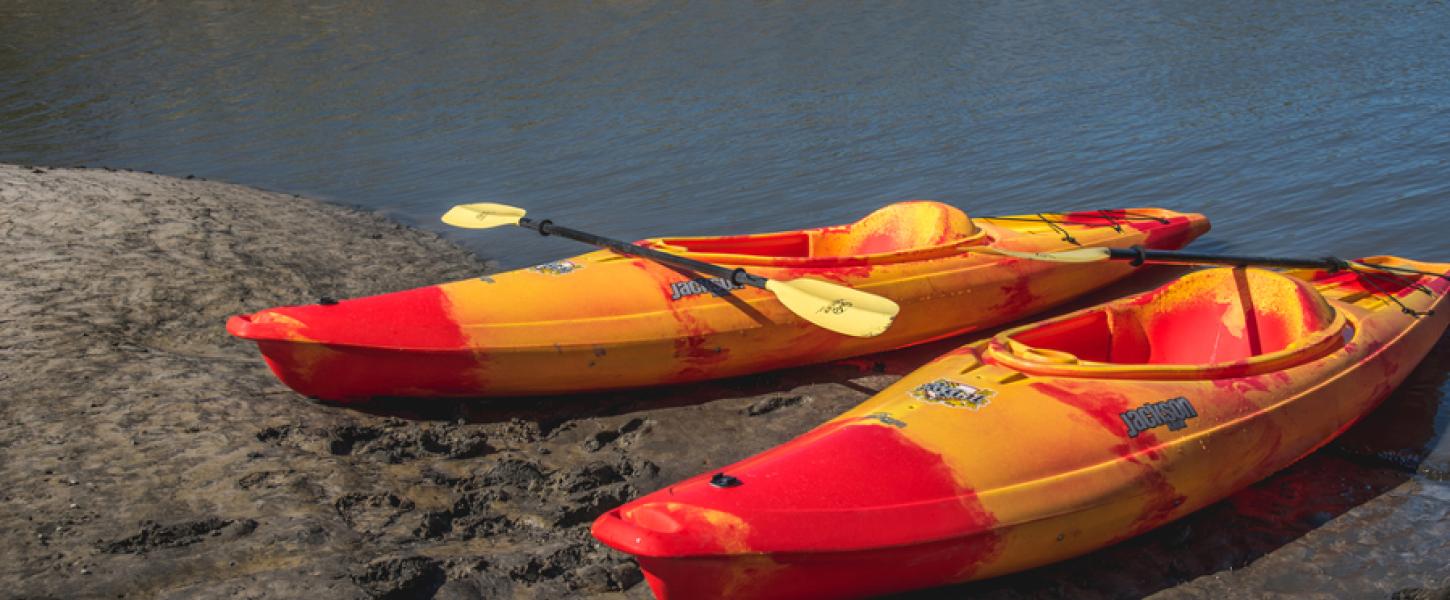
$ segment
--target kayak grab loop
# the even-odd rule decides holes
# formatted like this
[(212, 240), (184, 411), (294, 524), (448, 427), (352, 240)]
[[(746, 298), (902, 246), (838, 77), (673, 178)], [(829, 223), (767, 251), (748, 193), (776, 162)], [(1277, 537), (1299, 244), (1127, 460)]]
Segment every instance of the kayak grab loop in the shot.
[(1353, 281), (1362, 287), (1364, 291), (1378, 297), (1382, 297), (1399, 308), (1402, 313), (1418, 318), (1434, 315), (1434, 309), (1422, 311), (1410, 307), (1401, 300), (1406, 294), (1401, 291), (1407, 289), (1421, 292), (1433, 298), (1436, 292), (1422, 282), (1422, 278), (1429, 277), (1450, 279), (1450, 272), (1430, 272), (1404, 266), (1405, 261), (1392, 257), (1369, 257), (1351, 261), (1344, 261), (1346, 271), (1354, 275)]
[[(1366, 265), (1359, 263), (1355, 263), (1355, 265), (1373, 269), (1375, 275), (1388, 278), (1401, 285), (1424, 293), (1429, 296), (1433, 297), (1434, 293), (1429, 287), (1423, 284), (1419, 283), (1418, 278), (1412, 279), (1399, 273), (1394, 270), (1380, 269), (1381, 265)], [(1430, 273), (1422, 273), (1422, 275), (1435, 275)], [(1447, 277), (1447, 275), (1439, 275), (1442, 277)], [(1367, 270), (1366, 275), (1371, 274)]]
[(1105, 209), (1099, 209), (1099, 216), (1107, 221), (1114, 230), (1116, 232), (1120, 233), (1123, 231), (1122, 227), (1116, 219)]
[[(1154, 221), (1160, 224), (1170, 224), (1169, 220), (1160, 216), (1146, 215), (1138, 213), (1134, 213), (1126, 210), (1119, 211), (1123, 217), (1136, 217), (1136, 219), (1125, 219), (1128, 220), (1149, 220)], [(1105, 213), (1114, 212), (1109, 209), (1100, 209), (1100, 212)]]
[(328, 306), (335, 305), (339, 303), (337, 299), (327, 296), (323, 296), (318, 299), (318, 304)]
[(1359, 279), (1370, 287), (1374, 288), (1375, 293), (1385, 298), (1400, 308), (1401, 312), (1417, 319), (1426, 316), (1434, 315), (1434, 310), (1418, 311), (1407, 306), (1402, 302), (1391, 292), (1379, 284), (1371, 275), (1394, 277), (1402, 286), (1424, 292), (1428, 295), (1433, 296), (1433, 292), (1418, 283), (1399, 276), (1383, 272), (1361, 271), (1356, 271)]
[(1443, 279), (1450, 279), (1450, 272), (1440, 273), (1419, 270), (1403, 267), (1391, 265), (1367, 263), (1362, 260), (1355, 260), (1351, 264), (1376, 270), (1400, 274), (1417, 275), (1422, 276), (1437, 277)]
[(1037, 213), (1037, 216), (1045, 223), (1055, 231), (1062, 235), (1062, 240), (1077, 245), (1081, 245), (1068, 231), (1056, 222), (1050, 220), (1042, 213)]

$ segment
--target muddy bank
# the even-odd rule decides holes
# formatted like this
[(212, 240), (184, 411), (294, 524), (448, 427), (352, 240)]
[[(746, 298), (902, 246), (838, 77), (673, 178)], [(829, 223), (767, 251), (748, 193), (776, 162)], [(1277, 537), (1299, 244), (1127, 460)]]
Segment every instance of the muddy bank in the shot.
[[(192, 598), (305, 597), (319, 598), (650, 597), (632, 561), (593, 542), (586, 529), (596, 514), (637, 494), (771, 447), (846, 409), (958, 340), (871, 358), (701, 385), (584, 397), (337, 408), (306, 401), (275, 381), (250, 346), (226, 337), (224, 317), (273, 305), (384, 292), (485, 273), (490, 265), (453, 245), (370, 214), (231, 185), (102, 170), (0, 167), (0, 454), (0, 595), (20, 597)], [(1432, 593), (1450, 581), (1450, 450), (1445, 443), (1444, 391), (1450, 353), (1444, 341), (1385, 408), (1340, 443), (1257, 486), (1168, 528), (1078, 560), (1007, 578), (919, 594), (913, 597), (1131, 597), (1135, 596), (1258, 597), (1265, 592), (1379, 597)], [(561, 241), (560, 256), (578, 250)]]

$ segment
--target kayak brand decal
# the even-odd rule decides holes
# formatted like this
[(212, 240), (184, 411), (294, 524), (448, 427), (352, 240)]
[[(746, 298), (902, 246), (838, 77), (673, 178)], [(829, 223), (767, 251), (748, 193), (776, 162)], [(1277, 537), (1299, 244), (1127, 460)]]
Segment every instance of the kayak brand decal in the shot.
[(1127, 427), (1128, 437), (1136, 438), (1142, 431), (1166, 425), (1171, 432), (1183, 429), (1187, 426), (1186, 419), (1198, 417), (1198, 413), (1187, 398), (1181, 396), (1164, 401), (1152, 403), (1121, 413), (1120, 417)]
[(538, 272), (554, 275), (564, 275), (580, 268), (580, 265), (568, 260), (563, 260), (554, 262), (538, 265), (529, 268)]
[(670, 287), (672, 295), (671, 300), (675, 301), (688, 297), (709, 293), (719, 296), (727, 296), (730, 290), (744, 289), (744, 286), (727, 279), (718, 277), (702, 278), (672, 283)]
[(975, 387), (946, 379), (940, 379), (921, 385), (908, 393), (911, 397), (921, 401), (934, 403), (955, 408), (967, 408), (975, 411), (989, 403), (988, 399), (995, 395), (995, 391), (988, 389)]

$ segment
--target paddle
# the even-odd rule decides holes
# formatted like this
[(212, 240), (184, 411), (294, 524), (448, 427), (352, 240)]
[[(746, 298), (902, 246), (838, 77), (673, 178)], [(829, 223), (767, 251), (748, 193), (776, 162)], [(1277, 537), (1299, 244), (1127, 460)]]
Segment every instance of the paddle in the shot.
[(1100, 262), (1110, 260), (1126, 260), (1135, 266), (1148, 262), (1163, 264), (1212, 264), (1232, 266), (1247, 266), (1252, 265), (1291, 268), (1311, 268), (1335, 271), (1350, 269), (1359, 264), (1332, 257), (1313, 259), (1210, 254), (1190, 252), (1145, 249), (1140, 246), (1125, 248), (1093, 247), (1054, 252), (1020, 252), (991, 248), (978, 251), (1026, 259), (1055, 262), (1078, 263)]
[(1417, 317), (1429, 315), (1434, 312), (1421, 313), (1408, 307), (1368, 275), (1374, 274), (1402, 282), (1408, 282), (1416, 289), (1431, 295), (1431, 290), (1405, 277), (1409, 275), (1426, 275), (1450, 279), (1450, 273), (1432, 273), (1401, 267), (1345, 260), (1330, 256), (1316, 259), (1209, 254), (1190, 252), (1143, 249), (1140, 245), (1127, 248), (1109, 248), (1103, 247), (1081, 248), (1057, 252), (1018, 252), (985, 247), (980, 252), (1033, 260), (1074, 263), (1086, 263), (1113, 260), (1128, 260), (1134, 267), (1149, 262), (1164, 264), (1211, 264), (1241, 267), (1252, 265), (1273, 267), (1322, 269), (1329, 272), (1348, 271), (1356, 273), (1365, 284), (1398, 306), (1404, 313)]
[(441, 218), (444, 223), (462, 228), (483, 229), (514, 224), (546, 235), (555, 235), (606, 248), (622, 254), (637, 256), (721, 278), (741, 286), (751, 286), (770, 291), (789, 310), (813, 324), (838, 333), (860, 337), (869, 337), (881, 334), (889, 327), (899, 310), (897, 304), (886, 298), (824, 281), (802, 278), (785, 281), (766, 278), (739, 268), (730, 268), (677, 255), (556, 225), (547, 219), (537, 221), (525, 217), (526, 210), (516, 207), (492, 203), (456, 205)]

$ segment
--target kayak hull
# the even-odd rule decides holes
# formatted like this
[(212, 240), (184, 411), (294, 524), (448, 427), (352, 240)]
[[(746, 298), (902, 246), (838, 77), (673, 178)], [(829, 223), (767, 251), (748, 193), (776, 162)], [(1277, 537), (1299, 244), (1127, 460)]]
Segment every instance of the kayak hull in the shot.
[[(1175, 349), (1188, 313), (1213, 304), (1214, 290), (1184, 285), (1106, 305), (1121, 314), (1143, 306), (1173, 304), (1181, 309), (1148, 316), (1181, 332), (1151, 341), (1152, 351), (1222, 353), (1208, 366), (1136, 360), (1130, 363), (1086, 359), (1091, 325), (1099, 319), (1096, 308), (1017, 329), (954, 351), (902, 379), (862, 405), (776, 449), (677, 484), (608, 512), (595, 522), (594, 534), (608, 545), (636, 556), (658, 598), (859, 598), (991, 577), (1071, 558), (1146, 532), (1223, 498), (1292, 464), (1327, 443), (1378, 405), (1441, 338), (1450, 316), (1442, 301), (1450, 281), (1426, 277), (1421, 282), (1430, 294), (1405, 287), (1393, 291), (1401, 304), (1432, 314), (1415, 318), (1341, 274), (1297, 272), (1325, 302), (1319, 306), (1302, 285), (1269, 293), (1259, 282), (1252, 285), (1259, 304), (1246, 322), (1215, 308), (1213, 320), (1242, 341), (1259, 340), (1251, 351), (1199, 340)], [(1422, 270), (1446, 272), (1450, 266), (1395, 261)], [(711, 485), (718, 472), (729, 475), (732, 486)], [(1300, 296), (1303, 305), (1278, 301)]]
[[(834, 282), (892, 299), (902, 310), (887, 332), (874, 338), (852, 338), (818, 328), (790, 312), (767, 291), (737, 286), (603, 250), (540, 266), (475, 279), (324, 305), (281, 307), (231, 318), (227, 328), (234, 336), (254, 341), (278, 379), (304, 395), (340, 403), (382, 397), (471, 397), (558, 394), (672, 384), (741, 375), (877, 352), (1005, 323), (1068, 300), (1130, 274), (1133, 267), (1120, 263), (1066, 265), (1016, 259), (972, 251), (975, 246), (996, 246), (1016, 250), (1053, 250), (1089, 245), (1180, 247), (1209, 229), (1202, 215), (1136, 208), (1131, 222), (1081, 216), (1056, 223), (976, 220), (978, 236), (910, 252), (827, 257), (777, 257), (720, 253), (721, 237), (644, 241), (659, 248), (699, 247), (692, 256), (784, 280), (806, 277)], [(765, 244), (753, 237), (777, 238), (788, 233), (739, 237), (757, 251)], [(762, 250), (788, 251), (783, 242), (774, 241)]]

